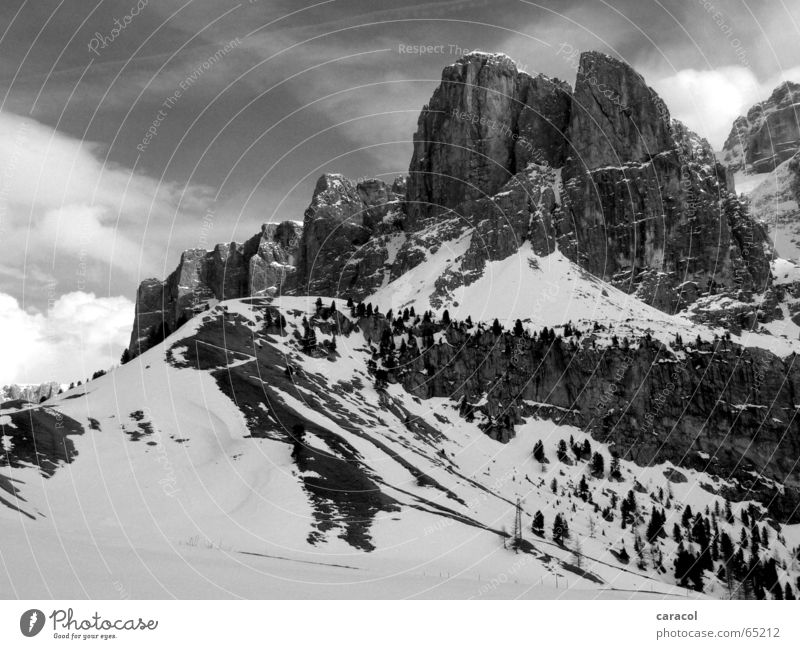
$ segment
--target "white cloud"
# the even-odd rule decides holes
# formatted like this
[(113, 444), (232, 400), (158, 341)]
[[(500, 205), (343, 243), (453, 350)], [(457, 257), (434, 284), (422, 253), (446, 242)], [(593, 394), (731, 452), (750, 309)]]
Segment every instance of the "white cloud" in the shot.
[(63, 295), (54, 300), (47, 312), (30, 312), (21, 308), (17, 300), (11, 296), (0, 293), (0, 384), (15, 383), (38, 383), (51, 380), (66, 382), (87, 378), (96, 370), (107, 369), (117, 362), (128, 341), (134, 314), (134, 304), (125, 297), (97, 297), (93, 294), (78, 291)]
[[(206, 187), (163, 182), (104, 160), (102, 148), (94, 143), (77, 140), (28, 118), (0, 111), (0, 190), (0, 234), (4, 244), (3, 267), (25, 269), (27, 294), (33, 287), (27, 276), (32, 269), (66, 278), (64, 290), (88, 290), (106, 286), (112, 273), (122, 290), (133, 292), (140, 278), (163, 275), (166, 258), (171, 265), (176, 258), (172, 246), (184, 247), (185, 233), (199, 230), (202, 217), (212, 200), (212, 191)], [(77, 276), (82, 265), (93, 261), (89, 284), (85, 287)], [(0, 289), (17, 297), (23, 296), (19, 285), (5, 281)], [(10, 277), (9, 272), (0, 272), (0, 276)]]
[[(185, 241), (195, 239), (212, 194), (209, 188), (164, 182), (104, 161), (101, 146), (76, 140), (31, 119), (0, 111), (0, 208), (0, 240), (4, 245), (0, 269), (0, 382), (35, 383), (52, 380), (66, 382), (84, 378), (117, 362), (130, 334), (135, 309), (130, 298), (112, 296), (116, 291), (133, 297), (137, 283), (145, 277), (165, 275), (178, 259), (173, 247), (185, 248)], [(101, 291), (110, 297), (96, 297)]]
[[(783, 80), (800, 81), (800, 68), (792, 68), (770, 79), (759, 81), (751, 69), (741, 66), (725, 66), (710, 70), (683, 69), (672, 75), (653, 82), (653, 87), (665, 101), (673, 117), (679, 119), (703, 137), (707, 138), (716, 150), (721, 149), (735, 119), (746, 112), (753, 105), (768, 98), (776, 86)], [(649, 79), (653, 75), (645, 75)]]

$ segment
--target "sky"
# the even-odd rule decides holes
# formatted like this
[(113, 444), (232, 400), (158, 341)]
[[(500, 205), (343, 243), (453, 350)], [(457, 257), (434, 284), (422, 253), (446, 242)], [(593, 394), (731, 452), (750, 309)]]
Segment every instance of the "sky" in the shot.
[[(0, 5), (0, 338), (0, 383), (74, 380), (115, 363), (128, 339), (137, 284), (146, 277), (164, 277), (176, 266), (181, 251), (205, 241), (245, 240), (265, 221), (302, 218), (317, 177), (325, 172), (390, 179), (407, 172), (417, 116), (439, 82), (442, 68), (472, 49), (507, 53), (526, 71), (574, 82), (576, 61), (563, 53), (597, 49), (630, 63), (665, 100), (672, 113), (720, 149), (735, 117), (769, 94), (782, 79), (800, 80), (800, 3), (783, 0), (568, 0), (536, 2), (524, 0), (444, 0), (437, 2), (356, 0), (5, 0)], [(406, 54), (409, 45), (441, 45), (434, 54)]]

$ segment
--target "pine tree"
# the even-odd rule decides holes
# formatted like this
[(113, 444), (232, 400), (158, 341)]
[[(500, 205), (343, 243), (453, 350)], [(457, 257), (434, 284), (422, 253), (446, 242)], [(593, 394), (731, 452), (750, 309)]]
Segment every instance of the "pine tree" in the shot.
[(499, 336), (502, 332), (502, 328), (500, 324), (498, 319), (495, 319), (493, 324), (492, 327), (492, 331), (495, 336)]
[(596, 451), (592, 457), (591, 470), (593, 476), (599, 478), (603, 478), (605, 471), (604, 464), (604, 460), (603, 456)]
[(534, 458), (540, 463), (544, 463), (545, 459), (544, 449), (541, 440), (537, 440), (534, 446), (533, 453)]
[(566, 521), (559, 512), (555, 517), (552, 532), (553, 541), (560, 544), (563, 543), (564, 539), (568, 538), (568, 534), (566, 530)]
[(565, 440), (561, 439), (558, 444), (557, 451), (557, 456), (558, 460), (565, 463), (568, 461), (567, 452), (567, 446)]
[(515, 323), (513, 332), (515, 337), (520, 337), (523, 335), (524, 331), (522, 323), (520, 319), (517, 319)]
[(131, 359), (130, 353), (128, 349), (126, 348), (121, 355), (120, 364), (124, 365), (124, 364), (128, 363)]
[(579, 485), (579, 495), (585, 503), (588, 499), (589, 495), (588, 486), (585, 476), (581, 476), (581, 479)]
[(545, 524), (544, 517), (541, 511), (537, 511), (533, 518), (532, 526), (531, 531), (535, 534), (540, 537), (544, 536), (544, 528)]
[(684, 528), (689, 529), (693, 517), (693, 513), (690, 505), (687, 504), (683, 512), (682, 517), (682, 524)]
[(622, 480), (621, 470), (620, 469), (619, 458), (617, 454), (613, 452), (611, 462), (609, 475), (610, 479), (619, 481)]

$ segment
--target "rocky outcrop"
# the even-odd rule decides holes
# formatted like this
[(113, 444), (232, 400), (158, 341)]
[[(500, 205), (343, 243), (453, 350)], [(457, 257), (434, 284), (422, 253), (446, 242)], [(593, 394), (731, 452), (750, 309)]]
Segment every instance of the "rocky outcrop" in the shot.
[(765, 230), (748, 215), (747, 207), (728, 191), (725, 169), (716, 163), (709, 144), (671, 118), (662, 101), (635, 71), (625, 64), (598, 53), (586, 53), (581, 56), (568, 135), (573, 148), (563, 170), (564, 208), (559, 228), (561, 250), (587, 270), (660, 309), (673, 313), (708, 292), (728, 291), (747, 294), (769, 287), (770, 245)]
[(8, 401), (22, 401), (32, 403), (39, 403), (49, 399), (56, 395), (61, 388), (60, 384), (53, 382), (47, 382), (37, 385), (20, 385), (16, 384), (6, 385), (0, 388), (0, 403)]
[(564, 131), (569, 121), (570, 91), (568, 84), (540, 75), (533, 77), (518, 70), (513, 61), (504, 55), (471, 53), (444, 69), (441, 83), (419, 117), (408, 181), (407, 202), (410, 229), (421, 218), (446, 208), (455, 208), (463, 203), (491, 196), (531, 162), (558, 167), (562, 164), (566, 149)]
[(400, 178), (391, 187), (377, 178), (354, 183), (340, 174), (325, 174), (317, 182), (310, 205), (305, 212), (297, 266), (297, 289), (300, 293), (312, 295), (363, 297), (378, 287), (383, 279), (382, 269), (388, 257), (386, 246), (376, 245), (380, 236), (397, 230), (401, 215), (400, 208), (404, 186)]
[(800, 152), (798, 152), (790, 159), (787, 165), (790, 177), (789, 185), (797, 203), (800, 204)]
[(735, 121), (723, 148), (722, 157), (723, 162), (734, 171), (744, 170), (749, 173), (764, 173), (772, 171), (779, 165), (793, 156), (800, 148), (800, 83), (786, 82), (777, 87), (767, 101), (756, 104), (748, 112), (746, 116), (741, 116)]
[(300, 239), (300, 227), (294, 222), (287, 221), (280, 224), (264, 224), (261, 232), (243, 244), (235, 243), (217, 244), (213, 250), (193, 249), (184, 252), (176, 269), (166, 280), (148, 279), (141, 283), (137, 292), (135, 319), (128, 351), (131, 357), (140, 354), (201, 309), (211, 300), (222, 300), (257, 295), (272, 295), (288, 290), (293, 286)]
[[(800, 468), (795, 460), (800, 456), (800, 433), (795, 395), (800, 387), (800, 369), (791, 357), (782, 359), (767, 351), (741, 347), (723, 339), (667, 345), (647, 337), (634, 341), (595, 344), (595, 336), (588, 331), (579, 339), (522, 335), (471, 328), (455, 322), (448, 327), (423, 321), (410, 329), (415, 336), (431, 341), (419, 348), (415, 339), (404, 345), (387, 377), (420, 398), (443, 397), (461, 401), (461, 415), (481, 418), (486, 434), (504, 442), (514, 435), (514, 426), (531, 415), (580, 426), (601, 441), (610, 443), (618, 455), (644, 466), (670, 461), (677, 465), (695, 468), (731, 481), (737, 487), (731, 498), (762, 500), (774, 516), (785, 522), (800, 522)], [(358, 322), (364, 335), (380, 341), (385, 319), (378, 315)], [(443, 339), (433, 345), (431, 335), (443, 331)]]
[(604, 167), (618, 168), (627, 164), (646, 164), (659, 154), (675, 149), (675, 139), (671, 132), (669, 111), (653, 89), (647, 86), (642, 76), (625, 63), (598, 52), (586, 52), (581, 55), (572, 102), (568, 135), (571, 146), (570, 157), (573, 162), (572, 167), (581, 166), (590, 171)]

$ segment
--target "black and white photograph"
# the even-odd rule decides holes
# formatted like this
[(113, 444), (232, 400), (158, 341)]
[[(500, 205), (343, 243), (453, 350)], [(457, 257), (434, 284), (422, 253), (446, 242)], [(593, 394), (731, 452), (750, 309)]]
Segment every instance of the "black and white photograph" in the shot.
[[(344, 624), (361, 630), (343, 646), (433, 646), (588, 642), (617, 647), (700, 641), (795, 646), (800, 581), (800, 3), (788, 0), (1, 0), (0, 22), (0, 639), (9, 647), (41, 641), (113, 641), (120, 647), (256, 638), (254, 624), (286, 624), (315, 644)], [(460, 628), (458, 641), (413, 634), (416, 612)], [(285, 647), (305, 644), (276, 632), (269, 641)]]

